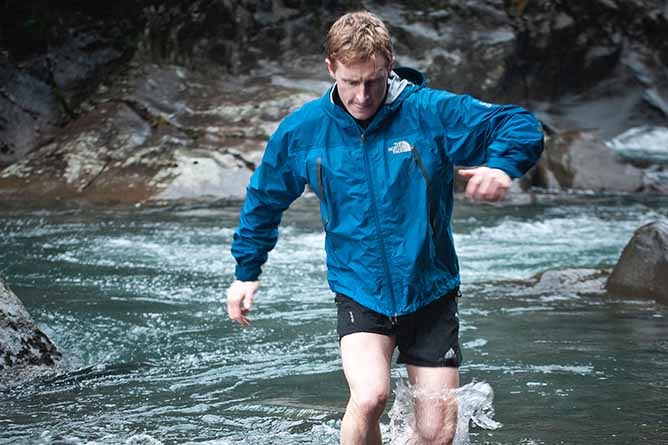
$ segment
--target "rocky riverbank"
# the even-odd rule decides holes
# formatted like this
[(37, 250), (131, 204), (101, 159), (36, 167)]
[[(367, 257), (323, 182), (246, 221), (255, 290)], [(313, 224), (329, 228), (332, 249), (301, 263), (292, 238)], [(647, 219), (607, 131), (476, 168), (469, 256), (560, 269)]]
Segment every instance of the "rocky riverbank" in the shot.
[[(0, 201), (50, 204), (64, 202), (133, 204), (188, 199), (242, 200), (246, 183), (261, 155), (267, 138), (284, 115), (324, 92), (329, 83), (322, 61), (321, 44), (325, 30), (341, 11), (351, 8), (348, 1), (312, 6), (290, 1), (252, 4), (201, 0), (188, 4), (121, 1), (117, 10), (105, 12), (66, 1), (52, 19), (35, 23), (36, 9), (5, 5), (5, 15), (15, 25), (3, 28), (0, 50)], [(541, 164), (516, 186), (516, 190), (542, 189), (634, 193), (668, 193), (668, 75), (663, 68), (668, 62), (668, 11), (661, 1), (599, 0), (576, 6), (559, 2), (478, 0), (461, 5), (368, 2), (361, 5), (385, 17), (394, 34), (398, 63), (424, 70), (431, 86), (474, 95), (489, 101), (518, 103), (536, 112), (546, 127), (547, 145)]]

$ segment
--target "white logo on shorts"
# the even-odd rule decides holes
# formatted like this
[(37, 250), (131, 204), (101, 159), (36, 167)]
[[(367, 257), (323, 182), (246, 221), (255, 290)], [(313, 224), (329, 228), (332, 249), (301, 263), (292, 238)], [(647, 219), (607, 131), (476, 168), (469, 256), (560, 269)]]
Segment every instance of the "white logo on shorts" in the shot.
[(444, 358), (446, 360), (450, 360), (454, 358), (455, 356), (455, 352), (451, 347), (445, 355)]

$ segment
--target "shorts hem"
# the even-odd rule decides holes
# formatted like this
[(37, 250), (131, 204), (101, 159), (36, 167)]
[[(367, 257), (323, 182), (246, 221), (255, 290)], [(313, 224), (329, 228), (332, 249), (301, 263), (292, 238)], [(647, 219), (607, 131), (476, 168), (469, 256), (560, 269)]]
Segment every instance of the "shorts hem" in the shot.
[(389, 337), (394, 336), (396, 337), (396, 334), (389, 333), (385, 331), (376, 330), (368, 329), (363, 329), (361, 330), (355, 330), (341, 334), (337, 332), (337, 333), (339, 337), (339, 342), (340, 342), (342, 338), (348, 335), (359, 333), (369, 333), (387, 336)]
[(441, 367), (460, 368), (461, 363), (451, 362), (453, 361), (443, 362), (433, 362), (417, 359), (409, 358), (404, 355), (400, 353), (396, 361), (397, 364), (401, 364), (417, 366), (424, 367), (430, 367), (434, 368)]

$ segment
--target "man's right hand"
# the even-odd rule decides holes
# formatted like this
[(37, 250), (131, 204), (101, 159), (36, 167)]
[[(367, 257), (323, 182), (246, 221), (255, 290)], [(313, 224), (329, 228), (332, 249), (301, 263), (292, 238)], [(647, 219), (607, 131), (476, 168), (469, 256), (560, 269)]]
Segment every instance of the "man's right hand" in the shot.
[(245, 316), (251, 309), (253, 302), (253, 298), (259, 287), (259, 281), (245, 281), (235, 280), (230, 286), (227, 291), (227, 308), (229, 318), (237, 322), (245, 327), (250, 325), (250, 320)]

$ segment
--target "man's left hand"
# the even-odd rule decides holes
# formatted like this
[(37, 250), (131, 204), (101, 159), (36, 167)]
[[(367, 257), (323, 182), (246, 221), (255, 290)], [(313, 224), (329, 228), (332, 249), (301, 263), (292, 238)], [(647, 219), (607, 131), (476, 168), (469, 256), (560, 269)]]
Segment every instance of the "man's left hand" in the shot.
[(478, 167), (476, 168), (459, 170), (459, 174), (468, 179), (465, 195), (468, 199), (476, 201), (485, 201), (494, 202), (502, 199), (505, 195), (511, 184), (512, 180), (509, 175), (500, 169), (484, 167)]

